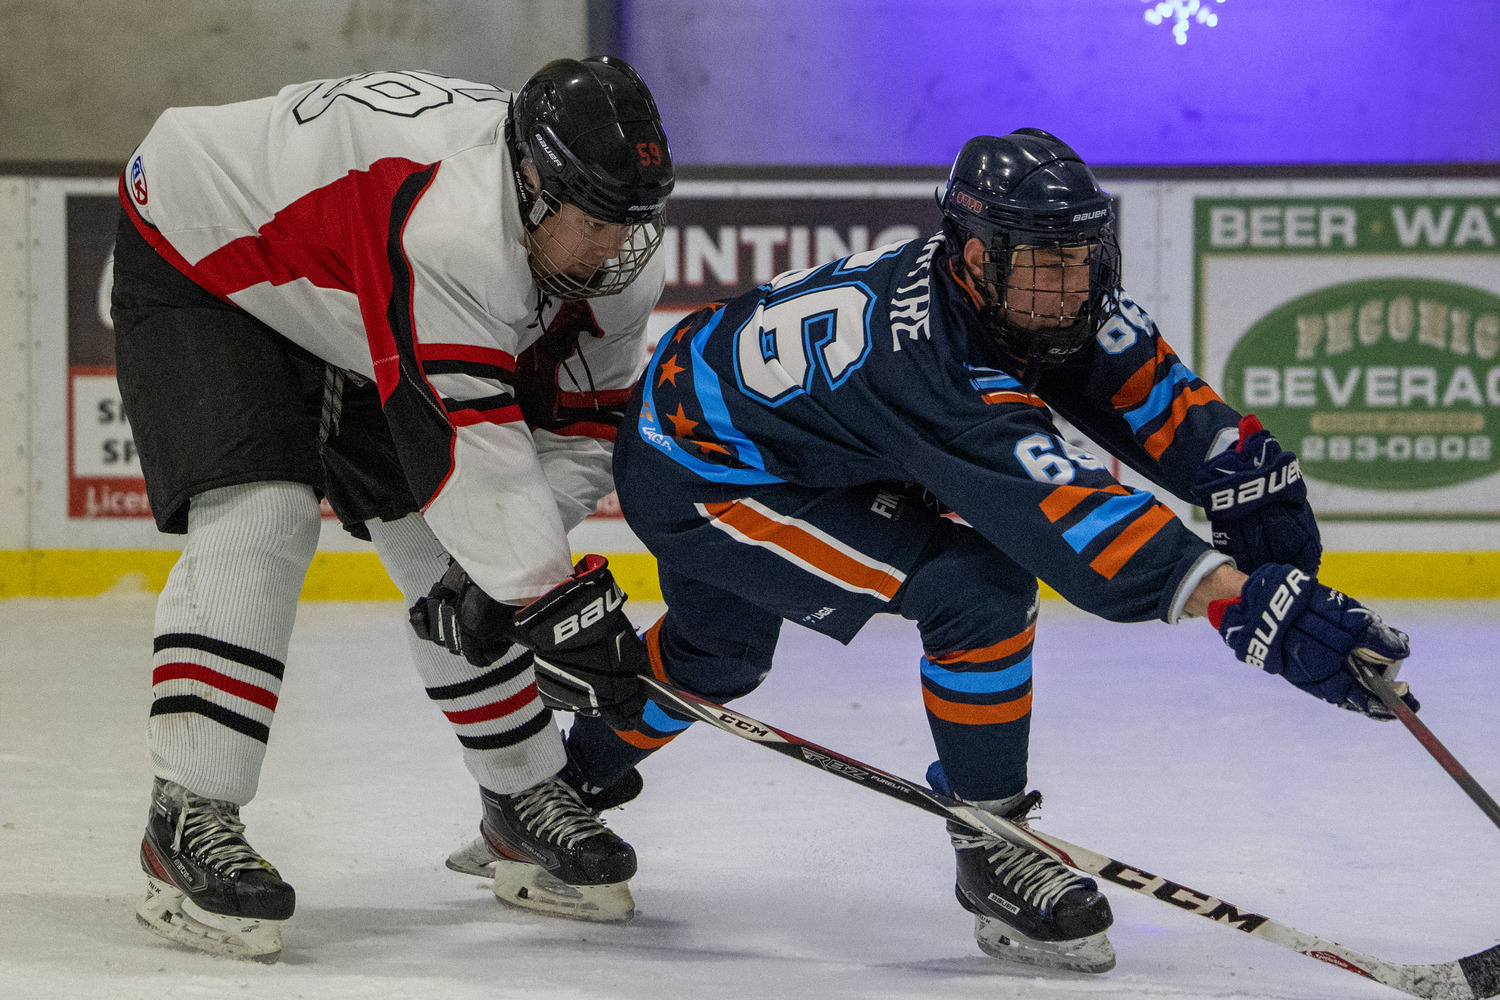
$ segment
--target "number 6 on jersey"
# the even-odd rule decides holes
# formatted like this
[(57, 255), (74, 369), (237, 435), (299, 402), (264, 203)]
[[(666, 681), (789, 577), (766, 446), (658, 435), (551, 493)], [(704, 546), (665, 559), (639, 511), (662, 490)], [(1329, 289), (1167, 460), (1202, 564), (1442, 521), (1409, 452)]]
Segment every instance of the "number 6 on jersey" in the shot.
[(773, 407), (812, 389), (815, 366), (809, 358), (820, 361), (830, 389), (837, 389), (868, 353), (867, 312), (873, 300), (869, 292), (857, 284), (819, 289), (758, 309), (738, 332), (736, 345), (739, 382), (746, 392)]

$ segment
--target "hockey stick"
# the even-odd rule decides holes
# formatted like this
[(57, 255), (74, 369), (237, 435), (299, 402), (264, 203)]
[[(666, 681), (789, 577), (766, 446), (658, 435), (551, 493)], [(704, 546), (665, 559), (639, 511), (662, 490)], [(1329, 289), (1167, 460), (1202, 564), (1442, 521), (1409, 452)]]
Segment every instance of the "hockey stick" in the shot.
[[(1035, 830), (1030, 830), (921, 785), (888, 773), (651, 678), (641, 678), (653, 700), (682, 714), (932, 813), (1043, 852), (1073, 868), (1291, 950), (1416, 996), (1433, 1000), (1481, 1000), (1500, 994), (1500, 945), (1460, 959), (1433, 965), (1402, 965), (1361, 954), (1329, 940), (1290, 927), (1178, 883)], [(538, 656), (537, 670), (556, 670)]]
[(1476, 804), (1493, 823), (1500, 827), (1500, 806), (1466, 770), (1399, 696), (1380, 671), (1367, 662), (1355, 658), (1353, 664), (1365, 686), (1374, 692)]

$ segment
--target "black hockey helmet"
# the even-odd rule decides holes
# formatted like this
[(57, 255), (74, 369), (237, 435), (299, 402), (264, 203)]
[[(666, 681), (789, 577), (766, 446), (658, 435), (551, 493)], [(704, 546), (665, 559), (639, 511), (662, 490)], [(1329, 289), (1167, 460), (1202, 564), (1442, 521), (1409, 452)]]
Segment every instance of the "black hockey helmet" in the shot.
[[(525, 227), (530, 233), (563, 204), (572, 204), (594, 219), (631, 228), (619, 255), (585, 281), (564, 273), (537, 274), (538, 285), (559, 298), (581, 298), (617, 292), (632, 280), (660, 244), (662, 208), (675, 183), (671, 155), (656, 105), (644, 81), (623, 59), (605, 56), (581, 60), (561, 59), (548, 63), (530, 78), (514, 98), (505, 128)], [(527, 185), (522, 172), (526, 165), (535, 168), (542, 188), (538, 194)]]
[[(1040, 129), (1022, 128), (1004, 137), (982, 136), (968, 140), (955, 161), (941, 203), (947, 252), (962, 258), (968, 239), (978, 239), (984, 245), (981, 313), (1001, 349), (1023, 368), (1022, 382), (1034, 388), (1043, 365), (1060, 362), (1077, 351), (1097, 332), (1120, 285), (1121, 260), (1115, 232), (1113, 203), (1076, 152), (1056, 137)], [(1060, 288), (1078, 289), (1083, 268), (1087, 268), (1087, 298), (1074, 309), (1063, 306), (1057, 290), (1026, 281), (1044, 271), (1064, 278)], [(1042, 301), (1051, 303), (1050, 311), (1036, 308)]]

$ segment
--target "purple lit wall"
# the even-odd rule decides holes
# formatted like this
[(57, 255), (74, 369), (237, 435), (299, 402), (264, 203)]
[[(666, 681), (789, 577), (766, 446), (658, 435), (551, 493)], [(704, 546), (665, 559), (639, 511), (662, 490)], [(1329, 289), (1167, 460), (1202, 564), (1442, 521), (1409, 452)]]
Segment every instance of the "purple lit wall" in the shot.
[(1168, 26), (1147, 24), (1138, 0), (623, 0), (623, 48), (655, 92), (680, 163), (941, 164), (950, 161), (968, 136), (1032, 125), (1054, 131), (1095, 164), (1343, 163), (1500, 161), (1500, 0), (1203, 0), (1219, 18), (1216, 27), (1194, 24), (1180, 46)]

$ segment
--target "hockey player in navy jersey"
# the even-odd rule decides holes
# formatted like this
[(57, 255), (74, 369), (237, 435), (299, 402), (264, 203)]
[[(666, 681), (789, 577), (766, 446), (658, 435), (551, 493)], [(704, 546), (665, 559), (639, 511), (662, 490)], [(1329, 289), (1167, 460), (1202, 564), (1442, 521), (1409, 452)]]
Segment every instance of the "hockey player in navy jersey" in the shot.
[[(604, 566), (594, 559), (519, 620), (538, 656), (571, 675), (572, 683), (541, 682), (552, 698), (582, 707), (567, 739), (571, 780), (595, 795), (634, 787), (633, 766), (688, 726), (645, 697), (634, 673), (647, 673), (718, 703), (748, 694), (767, 676), (783, 619), (848, 642), (875, 612), (914, 619), (925, 650), (917, 669), (938, 759), (928, 774), (934, 787), (1022, 823), (1040, 798), (1026, 786), (1038, 577), (1079, 607), (1119, 622), (1207, 616), (1238, 657), (1331, 702), (1378, 718), (1390, 715), (1347, 663), (1356, 650), (1393, 676), (1408, 651), (1405, 637), (1355, 602), (1315, 581), (1321, 546), (1296, 461), (1250, 416), (1241, 417), (1179, 359), (1140, 307), (1122, 290), (1112, 204), (1073, 149), (1041, 130), (972, 139), (958, 156), (942, 199), (943, 231), (930, 239), (877, 248), (820, 267), (783, 274), (751, 292), (688, 317), (661, 341), (631, 402), (615, 452), (616, 485), (627, 521), (658, 558), (667, 613), (636, 645)], [(1019, 845), (953, 825), (958, 903), (975, 914), (978, 946), (998, 958), (1092, 972), (1111, 969), (1110, 908), (1095, 882)], [(1152, 493), (1121, 486), (1100, 457), (1063, 440), (1054, 411), (1164, 490), (1207, 507), (1216, 547), (1191, 532)]]
[[(645, 326), (664, 282), (654, 251), (674, 169), (649, 89), (623, 60), (550, 62), (517, 93), (424, 72), (377, 72), (292, 86), (263, 101), (165, 112), (130, 160), (121, 182), (122, 220), (115, 255), (114, 310), (119, 378), (158, 527), (187, 537), (158, 604), (148, 740), (157, 777), (141, 857), (149, 885), (138, 919), (164, 937), (217, 954), (274, 961), (295, 891), (247, 842), (238, 809), (253, 798), (277, 701), (300, 589), (320, 534), (319, 496), (325, 496), (349, 530), (370, 540), (410, 603), (425, 594), (454, 558), (492, 600), (524, 605), (570, 573), (567, 533), (611, 488), (611, 441), (645, 354)], [(557, 775), (565, 759), (560, 735), (535, 689), (530, 652), (520, 646), (455, 654), (415, 640), (411, 648), (428, 695), (451, 722), (482, 795), (484, 837), (499, 899), (545, 912), (601, 921), (629, 919), (635, 855)]]

